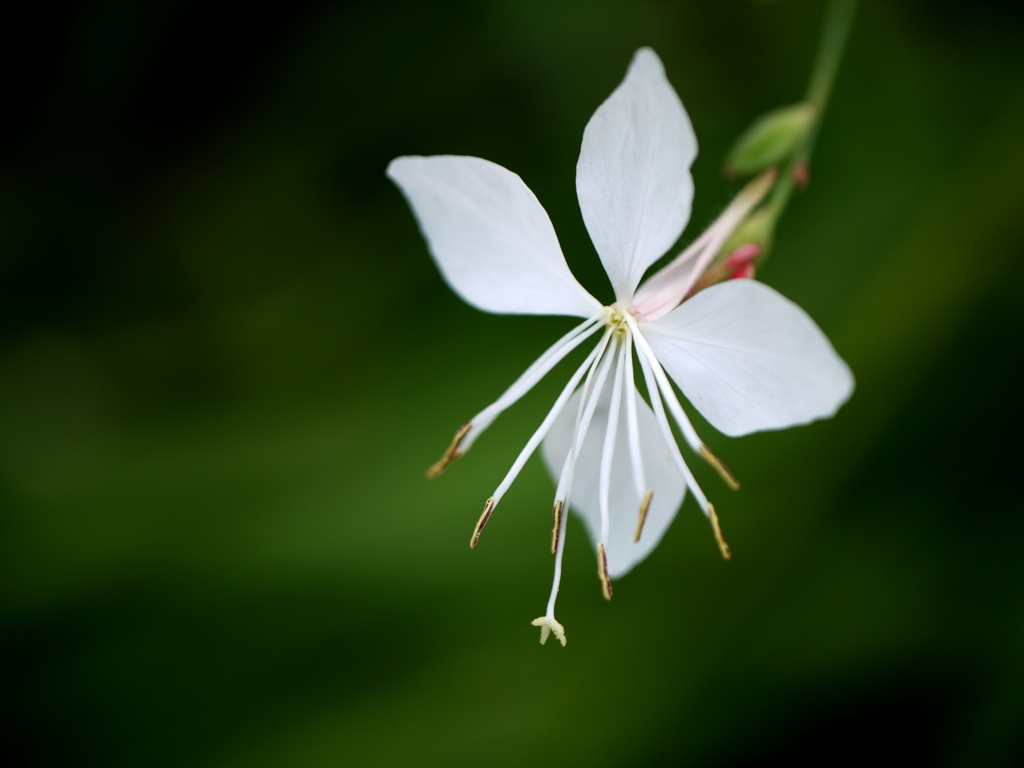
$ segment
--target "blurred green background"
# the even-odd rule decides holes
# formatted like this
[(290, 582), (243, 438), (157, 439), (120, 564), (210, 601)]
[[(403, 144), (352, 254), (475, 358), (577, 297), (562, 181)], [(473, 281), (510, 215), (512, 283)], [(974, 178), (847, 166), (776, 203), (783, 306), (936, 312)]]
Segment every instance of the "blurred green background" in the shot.
[(703, 437), (745, 483), (734, 495), (698, 465), (735, 554), (724, 564), (704, 520), (688, 501), (658, 550), (602, 600), (581, 524), (571, 521), (559, 610), (570, 644), (540, 646), (530, 621), (543, 612), (553, 566), (547, 550), (552, 485), (535, 457), (473, 551), (465, 545), (482, 506), (565, 378), (558, 372), (496, 424), (467, 457), (432, 484), (422, 477), (459, 424), (493, 399), (572, 320), (486, 316), (467, 307), (442, 284), (403, 199), (382, 173), (397, 154), (477, 154), (519, 172), (549, 212), (573, 271), (603, 301), (612, 298), (577, 209), (573, 172), (585, 121), (620, 80), (636, 47), (654, 46), (690, 113), (700, 142), (691, 240), (738, 189), (719, 174), (728, 145), (761, 112), (802, 98), (825, 6), (817, 0), (668, 2), (281, 3), (277, 8), (214, 2), (93, 0), (20, 9), (6, 24), (7, 109), (0, 160), (0, 624), (5, 665), (5, 752), (24, 765), (185, 766), (749, 766), (781, 761), (845, 766), (886, 757), (919, 766), (1024, 764), (1024, 525), (1018, 488), (1024, 300), (1024, 16), (1018, 3), (862, 2), (816, 152), (810, 188), (793, 201), (761, 278), (808, 309), (858, 375), (856, 396), (832, 421), (732, 441), (698, 421)]

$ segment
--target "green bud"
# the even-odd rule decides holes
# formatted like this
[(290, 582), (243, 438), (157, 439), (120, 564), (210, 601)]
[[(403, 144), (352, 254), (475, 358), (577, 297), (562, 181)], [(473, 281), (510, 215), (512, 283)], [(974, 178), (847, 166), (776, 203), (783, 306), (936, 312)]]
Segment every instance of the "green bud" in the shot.
[(812, 127), (817, 116), (817, 109), (812, 103), (805, 102), (778, 109), (760, 116), (738, 140), (728, 155), (725, 166), (726, 173), (731, 176), (752, 174), (784, 161), (794, 152)]

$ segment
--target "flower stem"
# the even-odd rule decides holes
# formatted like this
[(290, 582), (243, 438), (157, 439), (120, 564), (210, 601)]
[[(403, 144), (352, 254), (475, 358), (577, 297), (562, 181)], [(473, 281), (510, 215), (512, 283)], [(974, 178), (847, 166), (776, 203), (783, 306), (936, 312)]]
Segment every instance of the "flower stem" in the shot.
[(797, 182), (797, 176), (801, 171), (805, 172), (813, 151), (822, 118), (828, 103), (856, 10), (857, 0), (831, 0), (826, 13), (822, 36), (805, 99), (817, 108), (814, 123), (782, 174), (766, 205), (771, 214), (772, 229), (787, 205)]
[(823, 112), (827, 104), (841, 58), (843, 54), (858, 0), (832, 0), (828, 9), (821, 41), (807, 93), (806, 99), (817, 107), (819, 112)]

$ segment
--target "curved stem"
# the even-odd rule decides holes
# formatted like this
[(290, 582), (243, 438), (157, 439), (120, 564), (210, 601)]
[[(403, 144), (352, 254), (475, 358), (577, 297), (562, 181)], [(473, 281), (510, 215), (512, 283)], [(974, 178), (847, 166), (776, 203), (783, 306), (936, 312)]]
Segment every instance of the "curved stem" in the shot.
[(832, 0), (827, 10), (822, 36), (805, 99), (816, 106), (817, 112), (814, 124), (782, 174), (766, 206), (772, 218), (771, 230), (779, 219), (789, 201), (795, 186), (794, 172), (797, 167), (809, 163), (816, 142), (822, 119), (830, 97), (840, 62), (843, 56), (857, 6), (857, 0)]
[(828, 101), (841, 58), (843, 54), (856, 8), (857, 0), (833, 0), (828, 9), (821, 41), (808, 89), (806, 99), (817, 107), (820, 113), (824, 111)]

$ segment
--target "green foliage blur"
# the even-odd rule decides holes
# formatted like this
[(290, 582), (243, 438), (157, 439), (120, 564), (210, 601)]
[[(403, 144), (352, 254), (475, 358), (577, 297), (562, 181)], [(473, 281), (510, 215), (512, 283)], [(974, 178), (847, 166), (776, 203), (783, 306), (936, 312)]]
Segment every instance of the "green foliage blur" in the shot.
[(718, 510), (735, 557), (724, 564), (705, 521), (688, 500), (660, 547), (603, 601), (582, 525), (571, 520), (559, 611), (570, 643), (541, 646), (531, 620), (543, 612), (550, 581), (550, 482), (536, 457), (501, 505), (475, 552), (466, 545), (480, 509), (566, 378), (559, 371), (491, 428), (466, 457), (433, 483), (422, 477), (461, 423), (493, 399), (572, 321), (483, 315), (462, 304), (438, 276), (406, 204), (383, 172), (397, 154), (477, 154), (519, 172), (549, 212), (572, 270), (599, 299), (612, 299), (576, 205), (573, 174), (585, 121), (619, 82), (636, 47), (654, 46), (688, 109), (700, 141), (691, 240), (740, 187), (720, 174), (726, 152), (757, 115), (803, 98), (824, 8), (822, 1), (658, 0), (290, 3), (266, 8), (217, 2), (90, 0), (21, 10), (8, 24), (6, 117), (0, 154), (0, 628), (5, 665), (4, 751), (19, 765), (134, 766), (649, 766), (858, 765), (882, 755), (909, 765), (1011, 765), (1024, 763), (1024, 524), (1019, 493), (1024, 284), (1014, 266), (1024, 255), (1024, 22), (1019, 4), (863, 1), (818, 142), (808, 189), (792, 200), (760, 278), (800, 304), (819, 322), (859, 378), (854, 399), (830, 422), (731, 440), (698, 420), (697, 429), (744, 483), (732, 494), (702, 465), (695, 469)]

